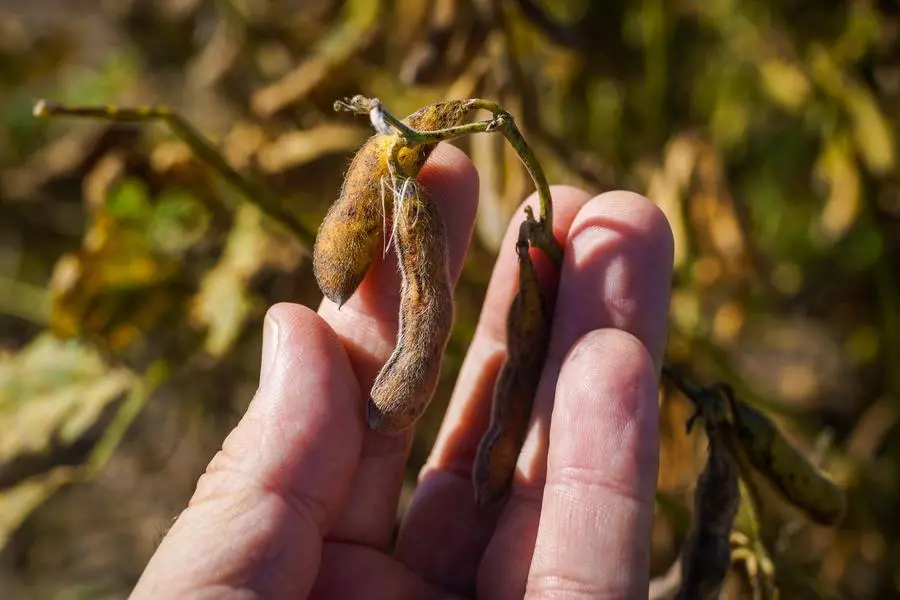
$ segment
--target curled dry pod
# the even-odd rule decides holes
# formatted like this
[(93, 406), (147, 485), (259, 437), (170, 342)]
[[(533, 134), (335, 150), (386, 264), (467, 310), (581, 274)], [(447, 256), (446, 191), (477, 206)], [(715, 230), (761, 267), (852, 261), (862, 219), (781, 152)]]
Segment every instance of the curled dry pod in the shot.
[(730, 535), (740, 502), (739, 469), (720, 434), (720, 430), (714, 426), (707, 426), (707, 434), (709, 449), (706, 465), (698, 480), (694, 495), (694, 508), (691, 532), (683, 547), (681, 557), (682, 583), (676, 598), (680, 600), (694, 599), (713, 600), (719, 598), (719, 593), (731, 564)]
[(452, 328), (453, 312), (452, 284), (449, 271), (446, 233), (438, 208), (425, 191), (412, 178), (402, 184), (395, 202), (394, 245), (402, 278), (398, 333), (396, 347), (374, 382), (368, 404), (368, 426), (378, 431), (395, 431), (410, 425), (420, 417), (430, 403), (439, 377), (442, 358)]
[[(381, 244), (386, 218), (392, 211), (392, 197), (390, 191), (388, 162), (392, 145), (400, 138), (396, 135), (376, 134), (369, 139), (355, 155), (345, 176), (340, 196), (330, 208), (319, 228), (313, 252), (314, 273), (321, 290), (325, 296), (340, 306), (352, 296), (368, 271)], [(426, 106), (405, 118), (404, 122), (416, 130), (430, 131), (457, 125), (471, 108), (469, 101), (449, 101)], [(399, 149), (398, 158), (403, 177), (415, 177), (436, 145), (429, 144)]]
[(494, 389), (491, 423), (480, 443), (473, 466), (473, 481), (476, 503), (487, 504), (502, 498), (509, 487), (518, 457), (528, 429), (534, 399), (540, 379), (549, 341), (549, 325), (538, 283), (529, 254), (528, 243), (521, 240), (517, 245), (519, 264), (519, 290), (512, 303), (507, 318), (507, 358), (502, 367)]
[(730, 387), (721, 384), (721, 390), (726, 396), (731, 406), (733, 415), (733, 435), (752, 466), (778, 489), (787, 501), (803, 511), (815, 522), (826, 525), (834, 525), (843, 515), (847, 506), (844, 491), (831, 479), (817, 468), (796, 448), (788, 441), (767, 416), (735, 398)]

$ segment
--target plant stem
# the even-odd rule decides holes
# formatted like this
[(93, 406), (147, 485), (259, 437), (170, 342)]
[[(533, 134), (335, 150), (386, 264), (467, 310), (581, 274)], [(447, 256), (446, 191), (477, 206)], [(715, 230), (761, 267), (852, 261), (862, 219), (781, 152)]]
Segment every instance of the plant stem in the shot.
[(534, 182), (539, 196), (540, 216), (536, 221), (531, 215), (530, 220), (536, 222), (538, 226), (529, 227), (529, 240), (532, 246), (540, 248), (557, 267), (561, 266), (563, 250), (553, 234), (553, 207), (547, 179), (539, 162), (518, 128), (512, 115), (495, 102), (483, 99), (471, 99), (467, 101), (467, 109), (485, 109), (493, 114), (492, 119), (431, 131), (421, 131), (411, 128), (383, 107), (379, 99), (356, 96), (351, 99), (335, 102), (335, 109), (360, 114), (368, 114), (376, 129), (382, 131), (386, 125), (396, 130), (403, 140), (404, 145), (411, 148), (421, 145), (448, 141), (471, 134), (500, 132), (513, 147)]
[(705, 389), (695, 384), (689, 380), (669, 364), (664, 364), (662, 368), (662, 374), (673, 383), (680, 392), (696, 404), (706, 391)]
[(113, 106), (70, 106), (40, 100), (34, 107), (33, 112), (36, 117), (65, 116), (100, 119), (121, 122), (139, 122), (160, 121), (166, 124), (174, 135), (186, 143), (199, 159), (211, 167), (226, 181), (240, 192), (246, 200), (260, 208), (264, 213), (294, 234), (308, 249), (314, 244), (315, 234), (309, 231), (292, 215), (281, 207), (277, 201), (260, 184), (252, 182), (229, 165), (214, 146), (195, 129), (190, 123), (174, 110), (165, 106), (156, 106), (129, 108)]

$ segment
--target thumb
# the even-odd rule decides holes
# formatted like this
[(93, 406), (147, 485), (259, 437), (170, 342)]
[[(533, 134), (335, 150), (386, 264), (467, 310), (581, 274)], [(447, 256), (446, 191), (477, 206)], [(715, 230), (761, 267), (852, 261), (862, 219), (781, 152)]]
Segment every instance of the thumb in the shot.
[(193, 497), (159, 547), (134, 590), (132, 598), (188, 597), (213, 595), (218, 598), (301, 598), (307, 596), (318, 572), (323, 538), (331, 521), (336, 518), (345, 502), (360, 453), (363, 428), (362, 401), (357, 382), (344, 350), (333, 330), (313, 311), (297, 305), (283, 304), (274, 306), (266, 316), (261, 384), (243, 419), (229, 435), (199, 481)]

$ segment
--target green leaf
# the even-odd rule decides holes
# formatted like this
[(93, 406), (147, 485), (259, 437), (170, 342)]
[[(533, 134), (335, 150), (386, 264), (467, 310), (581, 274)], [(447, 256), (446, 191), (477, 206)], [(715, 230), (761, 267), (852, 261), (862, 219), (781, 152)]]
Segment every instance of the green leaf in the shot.
[(134, 178), (126, 178), (111, 189), (107, 198), (105, 207), (109, 214), (119, 219), (148, 220), (152, 214), (152, 209), (146, 184), (141, 180)]

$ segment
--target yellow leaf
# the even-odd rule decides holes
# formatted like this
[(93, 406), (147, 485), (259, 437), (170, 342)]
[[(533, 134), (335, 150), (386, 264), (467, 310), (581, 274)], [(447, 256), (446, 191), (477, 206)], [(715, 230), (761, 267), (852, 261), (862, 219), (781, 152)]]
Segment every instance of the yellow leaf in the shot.
[(71, 480), (73, 475), (73, 469), (66, 467), (59, 467), (45, 474), (31, 478), (13, 487), (0, 492), (0, 548), (4, 548), (9, 539), (31, 513), (56, 491)]
[(227, 352), (240, 333), (252, 307), (251, 298), (247, 288), (252, 277), (262, 269), (269, 267), (284, 271), (290, 270), (297, 266), (302, 256), (302, 248), (293, 238), (275, 234), (265, 226), (264, 218), (256, 207), (245, 203), (240, 207), (221, 259), (202, 281), (199, 292), (191, 299), (190, 318), (195, 326), (207, 328), (205, 350), (215, 356), (220, 356)]
[(811, 85), (803, 71), (794, 65), (780, 59), (774, 58), (763, 61), (759, 66), (759, 73), (765, 92), (776, 102), (789, 110), (796, 110), (806, 105), (809, 99), (811, 91)]
[(818, 220), (816, 233), (820, 234), (827, 243), (831, 244), (843, 237), (854, 223), (859, 212), (860, 204), (861, 184), (850, 141), (847, 136), (838, 135), (826, 140), (815, 168), (814, 176), (828, 186), (829, 194)]

